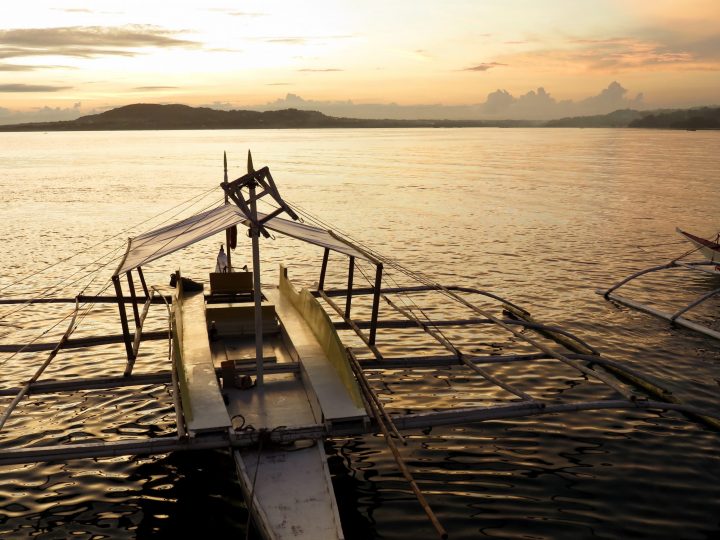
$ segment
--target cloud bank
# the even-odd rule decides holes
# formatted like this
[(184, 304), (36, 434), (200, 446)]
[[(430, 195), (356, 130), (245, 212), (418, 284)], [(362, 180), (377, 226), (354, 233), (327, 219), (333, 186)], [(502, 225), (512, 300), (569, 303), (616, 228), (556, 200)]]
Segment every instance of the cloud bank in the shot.
[[(383, 104), (357, 104), (352, 101), (322, 101), (308, 100), (291, 93), (284, 98), (258, 106), (250, 106), (218, 101), (204, 105), (219, 110), (246, 109), (263, 111), (293, 108), (304, 110), (317, 110), (331, 116), (358, 118), (419, 119), (451, 119), (455, 120), (476, 119), (497, 120), (502, 119), (546, 120), (572, 116), (580, 116), (609, 113), (615, 110), (629, 108), (646, 109), (642, 93), (628, 98), (628, 90), (617, 82), (613, 82), (597, 94), (581, 100), (557, 100), (542, 87), (514, 97), (508, 90), (500, 89), (488, 94), (482, 103), (451, 106), (439, 104), (413, 105)], [(0, 107), (0, 124), (66, 120), (71, 120), (83, 115), (101, 112), (97, 110), (83, 110), (80, 103), (76, 103), (72, 108), (40, 107), (32, 111), (23, 112), (13, 111)], [(63, 87), (50, 87), (16, 84), (0, 85), (0, 92), (43, 92), (59, 90)], [(172, 90), (176, 87), (135, 87), (135, 91), (153, 91)], [(289, 84), (280, 82), (275, 84)]]
[(92, 114), (99, 111), (94, 110), (90, 111), (83, 110), (81, 102), (77, 102), (71, 107), (66, 108), (45, 106), (37, 108), (31, 111), (26, 111), (20, 112), (0, 107), (0, 125), (5, 124), (10, 124), (36, 122), (46, 122), (68, 120), (73, 120), (85, 114)]
[(451, 106), (438, 104), (416, 105), (380, 104), (357, 104), (351, 101), (323, 101), (307, 100), (297, 95), (290, 93), (283, 98), (251, 109), (258, 110), (273, 110), (285, 108), (295, 108), (303, 110), (317, 110), (332, 116), (361, 118), (418, 119), (509, 119), (546, 120), (564, 117), (603, 114), (626, 108), (642, 109), (646, 107), (641, 93), (633, 97), (628, 97), (628, 91), (619, 82), (613, 82), (596, 95), (578, 101), (568, 100), (557, 100), (542, 87), (516, 97), (506, 90), (499, 89), (487, 95), (485, 101), (475, 104)]

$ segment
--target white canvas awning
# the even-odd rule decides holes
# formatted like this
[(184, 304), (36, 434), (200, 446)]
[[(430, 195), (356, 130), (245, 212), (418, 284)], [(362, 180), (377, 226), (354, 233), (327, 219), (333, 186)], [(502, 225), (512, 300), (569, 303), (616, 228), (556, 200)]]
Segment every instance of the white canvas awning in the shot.
[[(232, 204), (225, 204), (158, 229), (140, 235), (130, 239), (126, 253), (114, 274), (118, 275), (148, 263), (209, 237), (237, 224), (250, 225), (246, 217), (238, 207)], [(266, 229), (354, 257), (376, 263), (372, 258), (349, 243), (338, 238), (326, 230), (297, 222), (275, 217), (264, 223)], [(258, 212), (259, 220), (267, 214)]]

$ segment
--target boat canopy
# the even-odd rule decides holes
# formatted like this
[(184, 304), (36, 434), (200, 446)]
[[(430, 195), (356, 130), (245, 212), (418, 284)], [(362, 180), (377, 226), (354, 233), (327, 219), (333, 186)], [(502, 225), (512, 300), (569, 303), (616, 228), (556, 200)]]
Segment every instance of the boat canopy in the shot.
[[(207, 211), (192, 216), (177, 222), (129, 239), (127, 250), (114, 275), (116, 276), (134, 269), (211, 236), (235, 225), (242, 224), (249, 227), (250, 222), (238, 207), (231, 203), (227, 203)], [(262, 224), (267, 229), (353, 257), (377, 264), (376, 260), (351, 244), (326, 230), (295, 221), (275, 217)], [(258, 211), (259, 221), (268, 215)]]

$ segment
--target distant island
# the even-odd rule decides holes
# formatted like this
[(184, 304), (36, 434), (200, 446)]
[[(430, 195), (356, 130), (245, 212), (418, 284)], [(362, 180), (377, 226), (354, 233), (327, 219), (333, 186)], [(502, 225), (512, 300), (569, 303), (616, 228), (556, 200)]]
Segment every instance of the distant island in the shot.
[(587, 116), (566, 118), (545, 122), (545, 127), (619, 127), (690, 130), (707, 129), (720, 129), (720, 107), (701, 107), (696, 108), (677, 110), (639, 111), (630, 109), (620, 110), (604, 115)]
[[(317, 111), (290, 109), (263, 112), (244, 110), (233, 110), (227, 111), (201, 107), (193, 107), (177, 104), (166, 105), (150, 104), (134, 104), (113, 109), (99, 114), (84, 116), (72, 121), (44, 122), (7, 125), (0, 125), (0, 131), (84, 131), (107, 130), (178, 130), (227, 129), (281, 129), (304, 128), (384, 128), (407, 127), (485, 127), (487, 122), (472, 120), (468, 121), (446, 120), (441, 121), (421, 120), (377, 120), (331, 117)], [(500, 124), (511, 126), (520, 124), (511, 120)]]
[(320, 112), (290, 109), (263, 112), (244, 110), (219, 110), (203, 107), (192, 107), (184, 105), (133, 104), (68, 121), (30, 123), (7, 125), (0, 125), (0, 132), (144, 130), (262, 129), (335, 128), (372, 128), (443, 127), (448, 128), (471, 127), (588, 127), (639, 128), (696, 130), (701, 129), (720, 129), (720, 107), (715, 108), (707, 107), (679, 110), (643, 111), (628, 109), (601, 115), (565, 118), (543, 122), (518, 120), (410, 120), (345, 118), (328, 116)]

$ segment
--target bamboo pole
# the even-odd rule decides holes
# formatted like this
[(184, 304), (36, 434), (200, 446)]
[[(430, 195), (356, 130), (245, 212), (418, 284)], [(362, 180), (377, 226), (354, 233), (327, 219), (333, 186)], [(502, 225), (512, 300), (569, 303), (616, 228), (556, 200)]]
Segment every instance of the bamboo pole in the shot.
[(678, 316), (673, 319), (673, 315), (663, 312), (641, 303), (624, 297), (612, 292), (608, 297), (608, 299), (668, 321), (676, 325), (681, 326), (716, 339), (720, 339), (720, 332), (719, 332), (680, 316)]
[[(68, 339), (60, 349), (67, 349), (89, 347), (124, 342), (126, 337), (121, 334), (116, 334), (112, 335), (99, 336), (77, 339)], [(56, 344), (47, 342), (42, 343), (20, 344), (8, 344), (0, 345), (0, 352), (39, 352), (52, 350)], [(167, 339), (167, 335), (165, 331), (158, 332), (154, 331), (143, 335), (144, 340), (152, 340)]]
[[(651, 396), (664, 402), (680, 405), (683, 405), (682, 401), (674, 396), (671, 392), (634, 370), (623, 365), (619, 362), (603, 357), (581, 341), (570, 341), (565, 336), (554, 331), (545, 329), (540, 332), (572, 351), (579, 353), (579, 357), (593, 363), (600, 364), (603, 368), (636, 387), (644, 391)], [(716, 419), (706, 415), (696, 415), (690, 414), (691, 418), (716, 430), (720, 430), (720, 422)], [(536, 322), (529, 314), (521, 315), (531, 322)]]
[(465, 355), (444, 337), (419, 319), (413, 314), (407, 310), (396, 305), (385, 295), (382, 296), (390, 306), (409, 319), (413, 321), (429, 335), (437, 341), (456, 357), (458, 361), (474, 371), (490, 382), (496, 385), (510, 393), (526, 401), (538, 403), (538, 406), (543, 406), (531, 396), (524, 392), (513, 387), (467, 359)]
[(671, 321), (674, 321), (684, 313), (697, 306), (712, 297), (720, 293), (720, 287), (703, 295), (685, 307), (677, 311), (671, 315)]
[[(173, 312), (170, 303), (165, 301), (168, 317), (168, 358), (171, 364), (171, 370), (170, 374), (172, 389), (172, 395), (173, 403), (176, 415), (176, 425), (178, 437), (184, 439), (187, 435), (182, 408), (179, 389), (179, 381), (177, 369), (177, 365), (174, 358), (174, 351), (173, 349), (175, 341), (172, 336), (173, 330)], [(153, 292), (159, 292), (153, 286)]]
[(652, 267), (644, 269), (633, 274), (629, 276), (618, 282), (606, 290), (602, 291), (598, 290), (598, 294), (602, 294), (608, 300), (610, 293), (619, 288), (630, 281), (639, 277), (646, 274), (670, 268), (676, 266), (675, 262), (671, 262), (666, 264)]
[[(177, 451), (217, 448), (245, 448), (257, 445), (260, 435), (255, 431), (250, 430), (241, 432), (206, 433), (201, 437), (189, 439), (170, 437), (125, 441), (67, 444), (40, 447), (0, 449), (0, 465), (21, 464), (48, 461), (128, 455), (161, 454)], [(462, 423), (473, 423), (522, 417), (596, 410), (663, 410), (680, 412), (687, 415), (706, 415), (720, 421), (720, 413), (709, 411), (694, 406), (654, 401), (601, 400), (588, 402), (575, 402), (560, 404), (550, 404), (541, 409), (524, 402), (499, 405), (433, 411), (393, 416), (394, 422), (399, 429), (417, 429)], [(372, 431), (360, 424), (333, 426), (311, 424), (307, 425), (273, 429), (268, 435), (271, 442), (281, 444), (299, 440), (355, 435)]]
[(77, 302), (69, 326), (54, 349), (50, 353), (43, 363), (21, 389), (0, 418), (0, 432), (10, 416), (12, 412), (29, 390), (32, 384), (37, 381), (46, 368), (55, 357), (59, 351), (63, 343), (68, 339), (70, 335), (75, 329), (75, 323), (79, 309), (79, 302)]
[[(0, 299), (0, 305), (10, 305), (31, 303), (38, 304), (63, 303), (73, 303), (77, 300), (82, 303), (118, 303), (118, 296), (96, 295), (78, 295), (77, 297), (41, 298), (23, 298), (7, 299), (9, 298)], [(147, 299), (147, 295), (144, 297), (138, 297), (138, 301), (145, 303)], [(159, 297), (154, 300), (154, 303), (161, 303), (162, 301)], [(171, 299), (168, 295), (166, 298)]]
[[(142, 271), (141, 265), (136, 268), (141, 284), (142, 288), (146, 298), (150, 296), (150, 293)], [(146, 300), (139, 298), (138, 297), (138, 301), (146, 301)]]
[(366, 402), (372, 400), (375, 404), (392, 431), (394, 436), (402, 441), (404, 445), (407, 445), (405, 438), (400, 434), (393, 422), (392, 419), (386, 411), (384, 406), (377, 395), (373, 390), (356, 357), (352, 351), (348, 348), (346, 348), (346, 353), (347, 353), (350, 365), (353, 370), (366, 398)]
[[(118, 303), (118, 296), (98, 295), (80, 295), (76, 297), (40, 298), (4, 298), (0, 299), (0, 305), (10, 305), (30, 303), (35, 303), (39, 304), (48, 303), (74, 303), (76, 298), (82, 303), (90, 302), (95, 303)], [(396, 287), (383, 289), (383, 293), (391, 293), (406, 292), (408, 293), (438, 290), (438, 286), (411, 286), (409, 287)], [(450, 285), (445, 288), (455, 291), (484, 295), (488, 297), (488, 294), (475, 288), (454, 285)], [(373, 295), (375, 290), (374, 287), (359, 287), (353, 289), (353, 296), (368, 295)], [(329, 297), (345, 296), (347, 293), (346, 289), (326, 290)], [(147, 300), (147, 296), (138, 296), (138, 301), (143, 303)], [(155, 298), (154, 303), (162, 303), (162, 300), (159, 296)], [(503, 300), (503, 304), (513, 305), (509, 301)], [(318, 291), (310, 291), (313, 295), (318, 296)], [(171, 300), (169, 295), (164, 298)]]
[[(33, 383), (28, 391), (28, 395), (34, 395), (51, 393), (72, 392), (80, 390), (95, 389), (118, 388), (130, 386), (138, 386), (154, 384), (166, 384), (172, 381), (169, 371), (149, 374), (135, 375), (128, 377), (116, 376), (84, 379), (66, 380), (47, 380)], [(8, 396), (17, 394), (22, 388), (10, 388), (0, 390), (0, 396)]]
[(598, 379), (627, 399), (633, 401), (636, 397), (630, 392), (621, 386), (604, 374), (591, 369), (568, 357), (551, 349), (538, 341), (517, 331), (507, 324), (493, 315), (482, 309), (472, 304), (456, 293), (445, 288), (441, 285), (438, 285), (445, 293), (470, 309), (484, 316), (492, 321), (497, 325), (546, 354), (558, 360), (591, 377)]
[(440, 538), (447, 539), (448, 535), (446, 531), (439, 521), (416, 482), (404, 461), (392, 437), (382, 414), (374, 400), (370, 399), (368, 403), (387, 444), (391, 451), (398, 467), (405, 479), (409, 484), (418, 501), (428, 517)]

